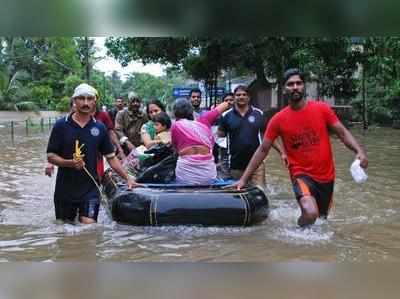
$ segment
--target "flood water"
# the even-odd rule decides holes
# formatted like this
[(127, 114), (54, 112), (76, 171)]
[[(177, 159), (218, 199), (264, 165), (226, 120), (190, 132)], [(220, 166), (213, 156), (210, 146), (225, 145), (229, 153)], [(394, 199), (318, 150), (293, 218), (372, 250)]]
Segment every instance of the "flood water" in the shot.
[(10, 128), (0, 126), (0, 261), (211, 261), (226, 262), (233, 261), (248, 262), (337, 261), (363, 262), (400, 261), (400, 131), (384, 128), (371, 128), (365, 136), (358, 128), (352, 129), (353, 134), (367, 149), (370, 163), (367, 183), (358, 186), (352, 179), (348, 169), (355, 156), (334, 138), (333, 143), (337, 169), (337, 178), (335, 188), (335, 206), (327, 221), (319, 221), (312, 228), (301, 229), (295, 225), (300, 212), (293, 195), (287, 172), (282, 166), (277, 155), (273, 152), (267, 160), (267, 194), (271, 206), (269, 218), (259, 225), (247, 228), (164, 227), (135, 227), (118, 224), (110, 220), (104, 210), (100, 210), (99, 223), (87, 226), (55, 223), (52, 198), (56, 179), (44, 176), (45, 152), (49, 132), (37, 130), (27, 136), (24, 127), (16, 128), (14, 142), (11, 141)]

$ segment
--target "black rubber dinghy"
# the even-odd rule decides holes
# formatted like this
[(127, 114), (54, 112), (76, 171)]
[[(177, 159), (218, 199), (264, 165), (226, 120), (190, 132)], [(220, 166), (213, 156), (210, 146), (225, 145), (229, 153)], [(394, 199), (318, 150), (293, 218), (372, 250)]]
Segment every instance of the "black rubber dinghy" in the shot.
[(143, 187), (127, 190), (126, 184), (114, 180), (114, 176), (106, 175), (103, 182), (104, 189), (107, 199), (108, 208), (110, 209), (113, 220), (119, 223), (142, 226), (185, 225), (218, 226), (247, 226), (257, 224), (268, 217), (268, 200), (262, 189), (250, 185), (238, 192), (235, 188), (226, 188), (229, 182), (205, 186), (195, 186), (172, 184), (147, 184)]

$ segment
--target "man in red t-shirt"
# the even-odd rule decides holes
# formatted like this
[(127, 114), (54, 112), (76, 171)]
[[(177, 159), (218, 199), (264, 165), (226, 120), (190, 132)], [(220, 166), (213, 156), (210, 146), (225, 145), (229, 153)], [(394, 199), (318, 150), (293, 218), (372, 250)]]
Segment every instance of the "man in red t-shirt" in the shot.
[(303, 226), (313, 224), (318, 217), (327, 217), (332, 201), (333, 190), (335, 177), (335, 169), (332, 150), (328, 130), (331, 129), (349, 149), (356, 153), (356, 158), (360, 159), (362, 168), (368, 167), (368, 160), (365, 152), (352, 135), (341, 123), (332, 109), (326, 104), (322, 102), (308, 101), (304, 98), (304, 77), (298, 69), (290, 69), (284, 73), (284, 96), (288, 98), (289, 105), (276, 114), (269, 122), (265, 133), (263, 142), (258, 148), (238, 183), (237, 189), (243, 188), (251, 175), (266, 157), (276, 137), (281, 137), (287, 156), (287, 165), (292, 179), (293, 189), (301, 210), (301, 215), (298, 220), (298, 225)]
[[(94, 118), (98, 121), (104, 124), (109, 134), (110, 139), (113, 145), (115, 146), (118, 157), (122, 160), (126, 158), (124, 154), (120, 144), (114, 128), (114, 124), (111, 118), (108, 113), (104, 111), (99, 111), (96, 107), (96, 109), (94, 113)], [(100, 155), (98, 155), (97, 171), (100, 178), (100, 179), (103, 177), (104, 173), (104, 166), (103, 157)]]

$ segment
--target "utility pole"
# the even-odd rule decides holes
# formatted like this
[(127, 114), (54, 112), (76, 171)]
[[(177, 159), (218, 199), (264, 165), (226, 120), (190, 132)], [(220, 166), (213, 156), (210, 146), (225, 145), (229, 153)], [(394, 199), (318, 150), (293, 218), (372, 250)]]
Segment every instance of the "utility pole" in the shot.
[(103, 97), (105, 101), (106, 98), (106, 78), (104, 72), (103, 74)]
[(87, 36), (85, 36), (85, 57), (86, 75), (86, 81), (89, 82), (90, 82), (90, 72), (89, 55), (89, 40)]
[(232, 92), (232, 88), (231, 77), (231, 68), (229, 68), (228, 71), (228, 86), (229, 92)]
[(365, 83), (365, 62), (363, 62), (362, 67), (362, 101), (363, 113), (362, 117), (363, 121), (363, 129), (366, 130), (368, 129), (367, 110), (366, 96)]

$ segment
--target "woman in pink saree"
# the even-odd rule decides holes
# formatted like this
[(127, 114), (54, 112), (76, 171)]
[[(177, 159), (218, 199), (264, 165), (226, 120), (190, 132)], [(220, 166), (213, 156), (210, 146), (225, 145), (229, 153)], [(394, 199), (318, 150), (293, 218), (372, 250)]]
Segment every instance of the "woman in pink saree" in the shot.
[(212, 110), (204, 113), (195, 121), (193, 117), (193, 108), (190, 102), (185, 99), (178, 99), (173, 108), (176, 119), (176, 122), (172, 125), (171, 132), (172, 143), (178, 153), (178, 159), (176, 169), (176, 182), (184, 184), (206, 185), (213, 183), (217, 176), (216, 167), (212, 151), (215, 141), (211, 129), (212, 125), (222, 113), (230, 107), (229, 103), (225, 102), (222, 103)]

